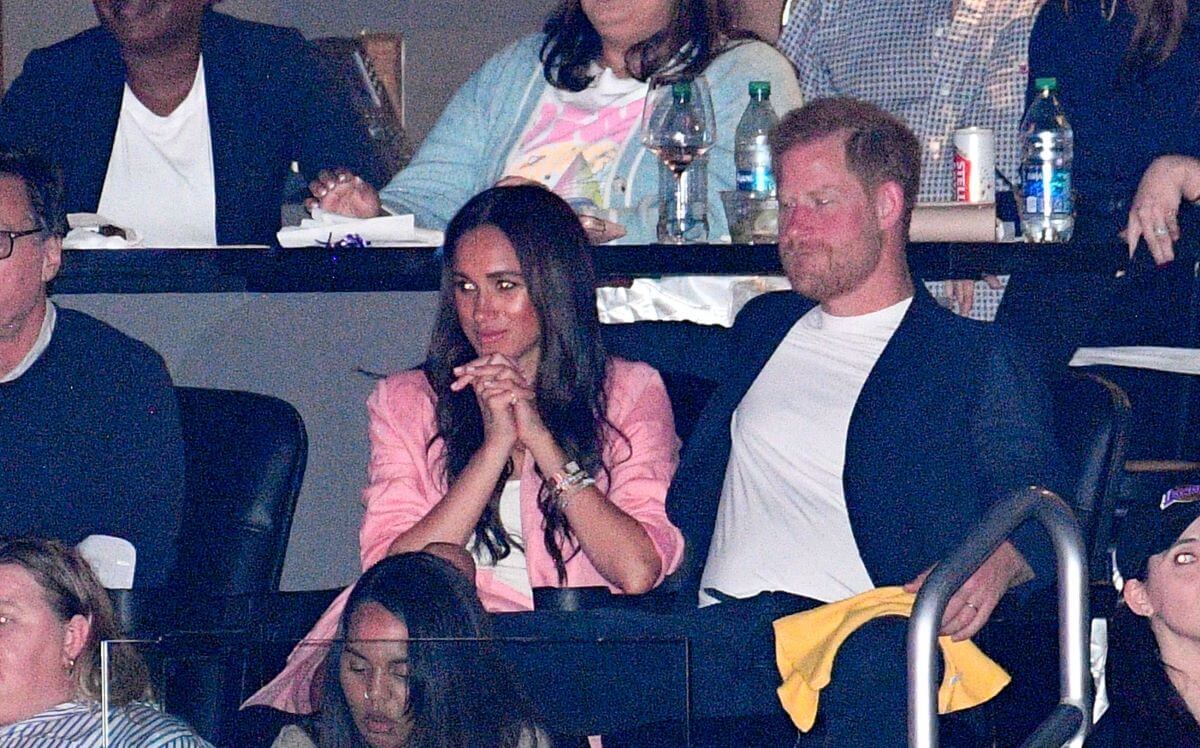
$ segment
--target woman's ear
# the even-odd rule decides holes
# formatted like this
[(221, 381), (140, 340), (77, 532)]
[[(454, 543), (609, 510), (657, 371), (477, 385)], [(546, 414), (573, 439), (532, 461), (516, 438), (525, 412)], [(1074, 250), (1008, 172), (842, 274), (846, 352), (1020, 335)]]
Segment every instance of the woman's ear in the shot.
[(90, 638), (91, 622), (90, 618), (77, 614), (68, 621), (64, 628), (63, 654), (65, 660), (73, 664), (75, 660), (79, 658)]
[(1125, 602), (1136, 615), (1149, 618), (1154, 614), (1154, 607), (1149, 598), (1148, 590), (1140, 580), (1132, 579), (1125, 582), (1122, 594)]

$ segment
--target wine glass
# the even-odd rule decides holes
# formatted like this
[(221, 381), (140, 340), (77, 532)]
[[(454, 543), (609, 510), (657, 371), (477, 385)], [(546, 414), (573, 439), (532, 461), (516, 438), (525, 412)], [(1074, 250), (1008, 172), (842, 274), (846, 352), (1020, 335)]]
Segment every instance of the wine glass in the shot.
[(660, 189), (658, 236), (660, 242), (683, 243), (689, 241), (703, 241), (707, 236), (705, 180), (687, 167), (699, 160), (699, 168), (707, 168), (702, 158), (712, 146), (715, 138), (715, 122), (708, 85), (702, 75), (689, 80), (652, 80), (644, 105), (641, 134), (642, 143), (669, 169), (674, 179), (672, 196)]

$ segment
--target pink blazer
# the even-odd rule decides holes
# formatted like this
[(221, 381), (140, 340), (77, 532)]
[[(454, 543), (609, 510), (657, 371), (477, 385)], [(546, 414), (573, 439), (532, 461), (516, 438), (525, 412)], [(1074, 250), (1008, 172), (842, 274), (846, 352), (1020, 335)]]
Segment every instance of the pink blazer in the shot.
[[(435, 434), (434, 393), (422, 371), (407, 371), (383, 379), (368, 400), (371, 457), (368, 469), (369, 483), (362, 495), (366, 511), (360, 530), (360, 555), (364, 571), (385, 556), (391, 543), (432, 509), (448, 489), (443, 463), (444, 447), (440, 441), (429, 446)], [(678, 446), (670, 403), (660, 375), (648, 365), (611, 358), (608, 379), (608, 418), (629, 440), (613, 439), (604, 445), (603, 459), (611, 474), (595, 476), (601, 492), (644, 527), (661, 560), (661, 579), (679, 565), (684, 547), (682, 535), (668, 520), (665, 509), (665, 496), (677, 465)], [(315, 670), (322, 665), (327, 647), (309, 643), (296, 646), (281, 674), (247, 701), (244, 706), (265, 705), (295, 713), (312, 713), (310, 686)], [(522, 527), (538, 529), (524, 533), (527, 569), (532, 587), (561, 586), (540, 530), (542, 517), (535, 501), (541, 482), (528, 459), (522, 468), (520, 496)], [(480, 568), (475, 579), (480, 599), (490, 612), (532, 610), (532, 600), (497, 581), (489, 569)], [(604, 585), (617, 590), (600, 575), (582, 551), (566, 562), (568, 587)], [(340, 616), (350, 591), (348, 587), (330, 606), (304, 641), (326, 641), (336, 638)]]

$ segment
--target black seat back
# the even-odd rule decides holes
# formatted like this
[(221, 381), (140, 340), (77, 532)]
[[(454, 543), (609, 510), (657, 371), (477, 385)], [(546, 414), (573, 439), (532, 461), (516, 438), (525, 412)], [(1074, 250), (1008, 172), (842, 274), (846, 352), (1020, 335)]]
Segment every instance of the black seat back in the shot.
[(1107, 578), (1107, 558), (1128, 438), (1130, 419), (1130, 402), (1123, 390), (1108, 380), (1093, 373), (1072, 372), (1051, 383), (1057, 438), (1073, 482), (1073, 493), (1066, 497), (1077, 515), (1086, 548), (1091, 578), (1096, 582)]
[(173, 587), (201, 596), (265, 593), (278, 590), (292, 517), (307, 461), (307, 434), (299, 413), (288, 403), (275, 397), (240, 391), (177, 387), (185, 447), (187, 498)]

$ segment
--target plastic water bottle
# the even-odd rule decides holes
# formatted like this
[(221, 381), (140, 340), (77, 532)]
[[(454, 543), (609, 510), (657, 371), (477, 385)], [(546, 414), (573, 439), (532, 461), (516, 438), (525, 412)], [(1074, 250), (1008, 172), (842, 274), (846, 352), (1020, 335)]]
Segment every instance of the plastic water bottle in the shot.
[(1074, 210), (1071, 179), (1073, 151), (1073, 131), (1056, 96), (1057, 84), (1055, 78), (1037, 78), (1034, 85), (1038, 93), (1022, 121), (1021, 212), (1022, 229), (1027, 242), (1064, 242), (1070, 240), (1074, 224)]
[(779, 121), (770, 103), (770, 83), (766, 81), (751, 81), (748, 86), (750, 100), (737, 126), (735, 140), (736, 187), (739, 191), (750, 192), (757, 197), (776, 197), (776, 183), (772, 165), (768, 135), (772, 127)]

